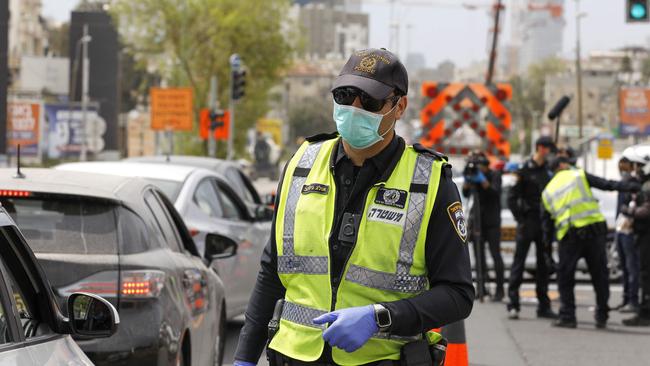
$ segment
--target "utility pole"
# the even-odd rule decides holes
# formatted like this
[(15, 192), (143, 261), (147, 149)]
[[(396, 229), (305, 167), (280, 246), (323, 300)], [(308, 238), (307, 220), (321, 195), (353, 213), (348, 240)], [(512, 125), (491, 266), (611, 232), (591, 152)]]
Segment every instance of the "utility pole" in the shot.
[(587, 15), (584, 13), (580, 13), (580, 0), (576, 0), (576, 81), (577, 113), (577, 117), (579, 129), (579, 139), (583, 139), (583, 120), (582, 87), (582, 80), (581, 57), (580, 28), (580, 19)]
[(494, 7), (494, 25), (492, 41), (491, 49), (489, 59), (489, 63), (487, 72), (486, 77), (486, 85), (492, 84), (493, 80), (498, 40), (498, 36), (500, 31), (500, 14), (503, 7), (501, 0), (497, 0), (497, 2)]
[(8, 41), (9, 9), (9, 0), (0, 0), (0, 156), (4, 156), (6, 154), (7, 120), (7, 92), (9, 84), (8, 53)]
[(88, 94), (89, 86), (89, 74), (90, 68), (88, 54), (88, 43), (92, 40), (88, 33), (88, 24), (84, 24), (83, 31), (83, 35), (81, 40), (82, 44), (82, 97), (81, 101), (82, 115), (80, 132), (81, 130), (81, 142), (80, 161), (87, 161), (87, 113), (89, 98)]
[[(217, 93), (219, 92), (217, 88), (218, 84), (217, 76), (212, 76), (210, 80), (210, 90), (207, 104), (210, 110), (210, 115), (219, 109), (219, 105)], [(216, 146), (217, 142), (214, 133), (214, 127), (211, 119), (210, 124), (208, 139), (208, 156), (212, 157), (216, 157)]]
[(236, 98), (233, 94), (236, 87), (235, 75), (240, 72), (241, 64), (241, 57), (237, 54), (232, 54), (229, 59), (231, 68), (230, 93), (229, 100), (230, 122), (228, 138), (228, 143), (227, 160), (231, 160), (234, 156), (234, 148), (233, 143), (235, 132), (235, 110)]

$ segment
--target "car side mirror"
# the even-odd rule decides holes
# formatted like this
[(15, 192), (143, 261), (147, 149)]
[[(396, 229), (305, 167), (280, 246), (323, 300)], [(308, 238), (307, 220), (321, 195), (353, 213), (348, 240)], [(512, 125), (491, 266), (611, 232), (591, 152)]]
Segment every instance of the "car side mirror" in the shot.
[(119, 323), (119, 314), (113, 305), (102, 297), (93, 294), (77, 292), (70, 295), (67, 302), (69, 322), (73, 335), (91, 338), (98, 338), (109, 337), (117, 331), (117, 327)]
[(272, 208), (274, 207), (276, 198), (276, 194), (275, 193), (272, 193), (262, 196), (261, 201), (262, 199), (262, 204)]
[(205, 245), (205, 258), (211, 261), (219, 259), (223, 259), (228, 258), (234, 256), (237, 252), (238, 244), (233, 240), (225, 236), (218, 234), (212, 233), (206, 234)]
[(260, 205), (256, 207), (255, 212), (255, 219), (258, 221), (267, 221), (272, 220), (274, 212), (270, 207), (264, 205)]

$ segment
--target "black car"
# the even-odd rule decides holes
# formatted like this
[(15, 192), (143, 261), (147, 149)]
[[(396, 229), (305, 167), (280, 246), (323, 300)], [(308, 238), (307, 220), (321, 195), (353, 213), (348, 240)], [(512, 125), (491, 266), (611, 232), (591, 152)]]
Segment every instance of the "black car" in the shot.
[(84, 292), (102, 295), (118, 309), (122, 324), (116, 334), (104, 340), (79, 340), (79, 345), (96, 365), (220, 365), (223, 354), (225, 326), (225, 312), (223, 283), (209, 265), (212, 260), (235, 255), (236, 242), (222, 236), (212, 235), (206, 239), (206, 257), (199, 255), (192, 239), (177, 212), (162, 192), (142, 179), (43, 169), (25, 169), (23, 178), (15, 178), (15, 170), (0, 169), (0, 201), (21, 229), (49, 279), (60, 303), (73, 292)]
[(53, 292), (45, 275), (17, 226), (4, 209), (0, 207), (0, 365), (36, 366), (49, 365), (91, 365), (91, 362), (69, 335), (79, 338), (108, 337), (115, 333), (119, 323), (119, 316), (115, 308), (107, 301), (96, 295), (83, 293), (74, 293), (67, 300), (67, 306), (70, 317), (64, 317), (55, 301)]

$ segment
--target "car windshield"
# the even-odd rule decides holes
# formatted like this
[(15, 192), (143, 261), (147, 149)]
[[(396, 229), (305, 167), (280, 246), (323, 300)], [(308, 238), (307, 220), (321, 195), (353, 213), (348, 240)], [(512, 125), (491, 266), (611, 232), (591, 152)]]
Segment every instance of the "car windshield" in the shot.
[(154, 185), (158, 188), (168, 197), (171, 202), (175, 202), (177, 198), (181, 188), (182, 184), (181, 182), (167, 180), (147, 178), (145, 179)]
[(115, 205), (103, 202), (86, 200), (81, 198), (69, 197), (56, 197), (38, 198), (2, 198), (0, 202), (16, 223), (27, 240), (32, 250), (37, 253), (80, 254), (117, 254), (117, 235)]

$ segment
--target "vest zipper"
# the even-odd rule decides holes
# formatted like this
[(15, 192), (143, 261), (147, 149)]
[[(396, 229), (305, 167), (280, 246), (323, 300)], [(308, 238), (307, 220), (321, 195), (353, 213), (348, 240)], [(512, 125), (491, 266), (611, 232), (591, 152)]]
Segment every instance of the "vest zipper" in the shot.
[[(342, 268), (341, 278), (339, 280), (338, 284), (334, 287), (332, 287), (332, 302), (330, 311), (335, 311), (336, 304), (337, 300), (337, 296), (338, 288), (343, 280), (344, 280), (344, 276), (346, 272), (347, 265), (351, 256), (353, 255), (353, 252), (356, 246), (356, 240), (355, 240), (346, 259)], [(366, 203), (369, 192), (375, 187), (380, 187), (385, 186), (385, 182), (381, 182), (373, 185), (365, 191), (363, 202), (364, 207), (362, 213), (365, 214)], [(335, 213), (336, 211), (337, 206), (335, 200)], [(356, 235), (357, 240), (359, 232), (357, 231)], [(331, 239), (332, 233), (330, 233), (330, 241)], [(330, 283), (331, 281), (331, 274), (330, 272)]]

